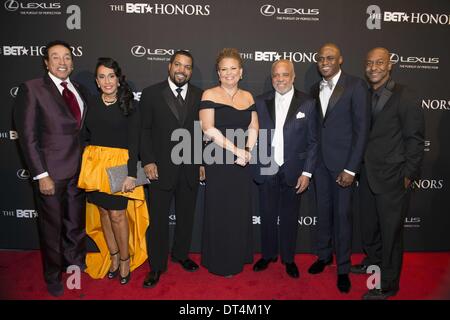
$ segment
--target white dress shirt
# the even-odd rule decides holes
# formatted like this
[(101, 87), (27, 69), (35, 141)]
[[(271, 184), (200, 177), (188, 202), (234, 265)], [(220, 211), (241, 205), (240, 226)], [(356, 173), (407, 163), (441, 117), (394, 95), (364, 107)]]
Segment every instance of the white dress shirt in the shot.
[[(284, 163), (284, 140), (283, 129), (289, 109), (294, 93), (294, 86), (290, 90), (283, 95), (277, 92), (275, 94), (275, 117), (276, 119), (274, 136), (272, 141), (272, 145), (274, 148), (274, 159), (277, 165), (281, 167)], [(301, 174), (311, 178), (311, 174), (307, 172), (304, 172)]]
[[(64, 89), (64, 87), (60, 84), (64, 81), (67, 82), (67, 88), (74, 93), (80, 108), (81, 115), (83, 115), (84, 107), (84, 103), (80, 95), (72, 83), (69, 78), (62, 80), (53, 75), (52, 73), (48, 72), (48, 74), (50, 78), (54, 83), (61, 95)], [(34, 177), (33, 176), (33, 180), (36, 180), (49, 176), (48, 172), (44, 172)]]
[[(334, 90), (339, 79), (341, 74), (341, 70), (339, 70), (339, 71), (333, 78), (329, 80), (327, 80), (332, 82), (332, 88), (331, 90), (328, 86), (324, 86), (320, 91), (319, 95), (323, 114), (325, 116), (330, 98)], [(324, 79), (323, 79), (322, 81), (328, 81)]]
[(284, 145), (283, 128), (294, 92), (293, 86), (289, 91), (284, 94), (283, 95), (277, 92), (275, 94), (275, 119), (276, 119), (274, 136), (272, 141), (272, 145), (274, 148), (274, 159), (278, 166), (282, 166), (284, 162)]
[(84, 103), (80, 95), (70, 80), (70, 78), (68, 78), (64, 80), (59, 79), (49, 72), (48, 74), (49, 76), (55, 84), (59, 91), (61, 95), (64, 89), (64, 87), (60, 84), (64, 81), (67, 82), (67, 88), (74, 93), (75, 96), (77, 100), (78, 104), (80, 108), (81, 115), (83, 115), (84, 107)]
[[(175, 97), (179, 96), (178, 95), (178, 91), (177, 93), (176, 89), (179, 88), (170, 78), (169, 76), (168, 79), (169, 86)], [(187, 90), (188, 88), (188, 83), (186, 83), (181, 87), (180, 88), (182, 89), (181, 93), (180, 93), (184, 101), (186, 101)]]

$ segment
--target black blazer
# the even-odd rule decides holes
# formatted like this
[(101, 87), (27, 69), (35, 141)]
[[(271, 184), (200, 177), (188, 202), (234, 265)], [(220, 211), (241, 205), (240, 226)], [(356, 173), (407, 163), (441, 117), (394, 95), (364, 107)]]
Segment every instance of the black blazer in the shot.
[[(283, 128), (284, 146), (284, 163), (287, 183), (292, 186), (296, 185), (298, 177), (305, 171), (312, 174), (315, 170), (318, 144), (317, 137), (317, 117), (314, 99), (304, 93), (295, 89), (294, 93)], [(268, 151), (268, 155), (273, 161), (271, 165), (276, 167), (270, 172), (274, 174), (278, 171), (271, 153), (271, 146), (273, 138), (270, 133), (275, 129), (275, 91), (270, 91), (256, 98), (256, 106), (259, 124), (259, 128), (267, 130), (267, 137), (263, 137), (259, 136), (258, 147)], [(264, 168), (269, 168), (270, 164), (264, 164), (258, 161), (257, 165), (253, 167), (255, 176), (256, 183), (263, 183), (268, 174), (261, 171)]]
[[(171, 189), (176, 185), (180, 168), (181, 165), (185, 166), (187, 179), (191, 186), (198, 183), (199, 175), (199, 165), (194, 163), (194, 127), (196, 127), (196, 136), (200, 135), (201, 140), (201, 129), (198, 122), (195, 126), (194, 122), (199, 120), (199, 106), (202, 94), (202, 90), (190, 84), (188, 86), (186, 101), (186, 106), (187, 110), (184, 122), (181, 121), (177, 110), (176, 101), (167, 80), (145, 88), (142, 93), (139, 107), (141, 115), (141, 131), (140, 154), (143, 165), (151, 163), (157, 163), (159, 179), (157, 183), (161, 189)], [(172, 134), (175, 130), (180, 128), (185, 129), (190, 136), (190, 155), (188, 163), (177, 164), (172, 161), (171, 155), (173, 148), (181, 141), (171, 141)], [(201, 163), (201, 158), (197, 162)]]
[(400, 185), (403, 186), (404, 176), (412, 180), (418, 177), (422, 160), (424, 155), (424, 134), (425, 128), (423, 111), (418, 103), (414, 102), (413, 94), (404, 86), (390, 80), (382, 91), (372, 118), (372, 126), (364, 158), (368, 181), (371, 188), (375, 193), (381, 193), (394, 189)]
[(318, 113), (319, 129), (319, 139), (320, 143), (318, 155), (318, 161), (322, 161), (330, 171), (336, 172), (340, 172), (345, 169), (358, 173), (366, 145), (370, 124), (370, 114), (369, 97), (366, 83), (361, 79), (347, 74), (342, 71), (341, 75), (331, 96), (328, 105), (325, 116), (323, 115), (319, 93), (320, 81), (313, 86), (311, 94), (316, 100)]

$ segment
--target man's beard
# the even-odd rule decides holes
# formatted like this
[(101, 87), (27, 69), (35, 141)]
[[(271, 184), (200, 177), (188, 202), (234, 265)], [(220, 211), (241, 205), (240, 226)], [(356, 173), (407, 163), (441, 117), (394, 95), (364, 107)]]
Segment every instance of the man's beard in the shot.
[(178, 74), (182, 74), (184, 76), (184, 80), (182, 82), (178, 82), (176, 75), (178, 75), (176, 74), (175, 73), (173, 77), (171, 77), (172, 82), (176, 85), (176, 86), (181, 87), (185, 85), (185, 84), (189, 82), (189, 78), (184, 74), (182, 73), (178, 73)]

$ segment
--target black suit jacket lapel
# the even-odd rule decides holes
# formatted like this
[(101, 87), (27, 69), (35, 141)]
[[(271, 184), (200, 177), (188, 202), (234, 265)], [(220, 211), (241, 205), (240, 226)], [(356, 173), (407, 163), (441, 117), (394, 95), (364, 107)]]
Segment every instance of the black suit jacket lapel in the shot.
[(330, 112), (332, 112), (333, 109), (342, 95), (345, 89), (345, 76), (343, 72), (342, 72), (338, 82), (335, 87), (329, 101), (326, 112), (325, 118), (327, 117)]
[(297, 110), (301, 103), (301, 99), (300, 98), (297, 90), (295, 88), (294, 90), (294, 94), (290, 104), (288, 112), (286, 118), (285, 123), (286, 123), (292, 118), (293, 118), (296, 113)]
[(324, 118), (323, 110), (322, 107), (320, 99), (320, 87), (319, 83), (313, 87), (311, 91), (311, 95), (316, 99), (316, 108), (318, 109), (318, 113), (320, 121), (323, 122)]
[(273, 93), (269, 98), (265, 100), (266, 106), (269, 114), (273, 122), (274, 126), (275, 126), (276, 121), (275, 106), (275, 94)]
[(186, 114), (185, 121), (192, 115), (194, 111), (193, 108), (195, 100), (194, 94), (192, 89), (190, 85), (188, 83), (187, 91), (185, 107), (186, 107)]
[(392, 91), (395, 86), (395, 82), (393, 80), (389, 80), (389, 81), (381, 93), (377, 103), (372, 113), (373, 119), (374, 120), (375, 120), (376, 116), (382, 111), (387, 102), (393, 94)]
[(164, 89), (162, 94), (163, 94), (164, 99), (170, 109), (178, 121), (180, 121), (180, 117), (177, 109), (176, 102), (174, 98), (173, 92), (171, 90), (169, 85), (167, 83), (167, 85)]

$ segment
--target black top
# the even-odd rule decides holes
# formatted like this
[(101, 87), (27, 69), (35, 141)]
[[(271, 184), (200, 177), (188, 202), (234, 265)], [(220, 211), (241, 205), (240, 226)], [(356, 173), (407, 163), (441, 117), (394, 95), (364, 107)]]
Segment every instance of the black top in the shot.
[(372, 113), (374, 112), (377, 104), (382, 92), (386, 87), (390, 80), (389, 78), (384, 84), (377, 89), (375, 90), (371, 87), (370, 86), (369, 91), (371, 95), (371, 105)]
[(134, 110), (127, 116), (124, 115), (117, 102), (108, 106), (104, 104), (100, 96), (93, 98), (90, 102), (85, 121), (85, 136), (87, 144), (108, 147), (128, 149), (129, 154), (128, 167), (128, 175), (132, 177), (136, 177), (139, 143), (139, 129), (140, 125), (137, 104), (134, 103)]
[(237, 109), (230, 105), (216, 102), (209, 100), (203, 100), (200, 105), (200, 109), (215, 109), (215, 113), (214, 126), (219, 130), (225, 135), (227, 129), (240, 129), (247, 130), (249, 125), (251, 121), (251, 112), (256, 111), (255, 104), (250, 105), (247, 109)]

